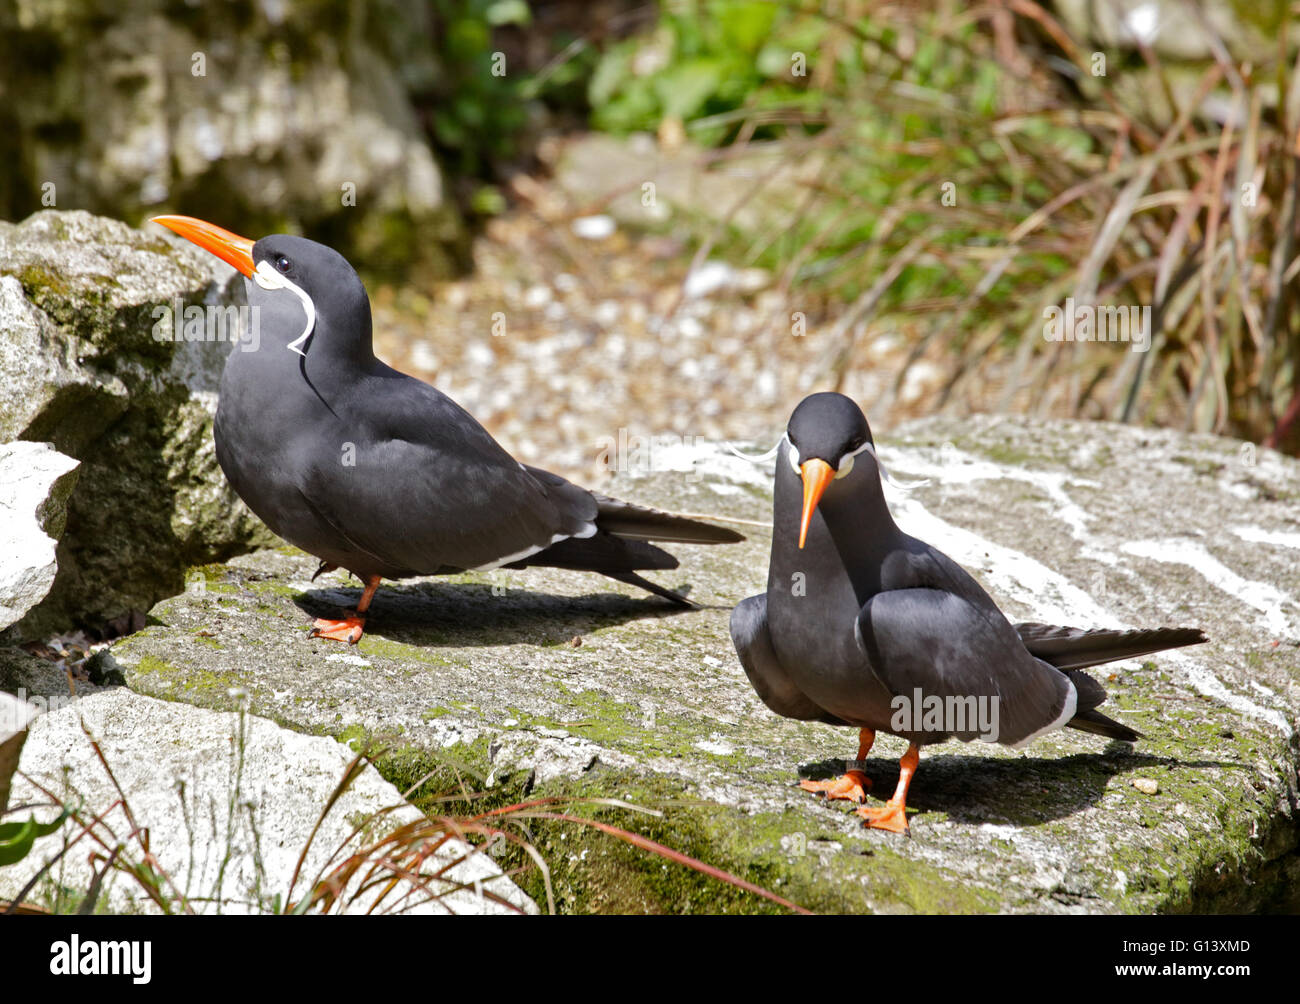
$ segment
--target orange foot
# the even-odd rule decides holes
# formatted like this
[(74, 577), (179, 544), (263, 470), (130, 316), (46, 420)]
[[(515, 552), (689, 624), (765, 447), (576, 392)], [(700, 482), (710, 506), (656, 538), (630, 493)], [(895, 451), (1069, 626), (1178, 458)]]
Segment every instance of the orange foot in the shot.
[(856, 770), (848, 770), (843, 776), (827, 781), (800, 780), (800, 787), (805, 791), (824, 794), (827, 800), (850, 800), (858, 804), (865, 800), (866, 793), (872, 786), (872, 781), (863, 772)]
[(363, 633), (365, 619), (354, 615), (341, 620), (316, 619), (309, 633), (308, 638), (322, 637), (345, 642), (355, 645), (359, 641)]
[(863, 807), (856, 810), (856, 814), (863, 818), (865, 827), (882, 829), (897, 833), (909, 833), (909, 828), (905, 813), (905, 807), (903, 803), (891, 800), (880, 807)]

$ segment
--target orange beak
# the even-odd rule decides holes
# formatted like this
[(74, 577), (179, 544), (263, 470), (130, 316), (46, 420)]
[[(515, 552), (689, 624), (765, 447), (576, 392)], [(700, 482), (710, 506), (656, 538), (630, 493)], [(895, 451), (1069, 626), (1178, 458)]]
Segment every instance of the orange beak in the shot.
[(810, 459), (802, 464), (800, 468), (804, 489), (804, 499), (800, 530), (799, 549), (804, 548), (811, 519), (818, 503), (827, 486), (835, 478), (835, 470), (825, 461), (818, 459)]
[(252, 277), (255, 272), (255, 264), (252, 255), (253, 241), (242, 237), (209, 223), (191, 217), (178, 215), (165, 215), (151, 218), (150, 222), (162, 225), (227, 262), (247, 277)]

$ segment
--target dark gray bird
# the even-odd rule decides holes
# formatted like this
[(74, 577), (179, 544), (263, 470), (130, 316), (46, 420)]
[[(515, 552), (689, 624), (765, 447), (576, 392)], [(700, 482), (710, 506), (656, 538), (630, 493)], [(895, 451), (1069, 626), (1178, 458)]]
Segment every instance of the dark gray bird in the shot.
[(189, 216), (164, 216), (153, 219), (233, 265), (248, 278), (249, 307), (258, 312), (259, 343), (254, 351), (232, 350), (222, 376), (214, 433), (219, 464), (236, 492), (276, 534), (322, 560), (321, 571), (341, 566), (366, 583), (356, 613), (339, 620), (317, 620), (311, 634), (356, 643), (379, 580), (505, 567), (545, 566), (598, 572), (689, 607), (689, 600), (637, 575), (640, 570), (677, 568), (678, 560), (649, 541), (712, 544), (744, 540), (732, 530), (614, 499), (579, 487), (554, 474), (516, 462), (471, 415), (434, 387), (386, 366), (373, 354), (370, 304), (364, 286), (350, 264), (331, 248), (297, 236), (273, 235), (254, 242)]
[[(883, 806), (858, 809), (867, 826), (906, 832), (906, 793), (924, 744), (977, 738), (1017, 746), (1064, 726), (1124, 741), (1136, 741), (1140, 734), (1098, 712), (1106, 691), (1081, 668), (1206, 641), (1201, 630), (1180, 628), (1136, 631), (1090, 630), (1009, 621), (975, 579), (943, 553), (897, 528), (883, 496), (880, 470), (867, 420), (853, 400), (836, 393), (817, 393), (803, 400), (792, 415), (777, 456), (772, 547), (766, 594), (745, 598), (732, 613), (731, 632), (741, 663), (763, 703), (781, 716), (860, 728), (858, 761), (863, 761), (878, 731), (900, 736), (909, 742), (895, 795)], [(830, 782), (801, 781), (804, 789), (862, 803), (870, 781), (858, 768)]]

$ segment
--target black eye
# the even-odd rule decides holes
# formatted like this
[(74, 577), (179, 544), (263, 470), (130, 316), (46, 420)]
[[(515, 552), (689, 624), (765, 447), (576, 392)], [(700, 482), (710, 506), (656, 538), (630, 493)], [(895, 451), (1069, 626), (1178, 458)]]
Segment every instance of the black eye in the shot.
[(287, 257), (282, 255), (275, 258), (274, 265), (277, 270), (283, 274), (287, 274), (292, 267), (292, 264)]

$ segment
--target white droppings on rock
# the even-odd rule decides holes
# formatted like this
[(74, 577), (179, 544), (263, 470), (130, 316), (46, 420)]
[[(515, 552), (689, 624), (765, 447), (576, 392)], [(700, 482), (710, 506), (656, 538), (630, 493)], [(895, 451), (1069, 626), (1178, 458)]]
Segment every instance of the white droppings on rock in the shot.
[(325, 657), (327, 661), (343, 663), (358, 667), (369, 667), (373, 664), (360, 656), (341, 653), (330, 653)]
[(1217, 589), (1260, 612), (1258, 624), (1279, 636), (1294, 637), (1299, 633), (1295, 624), (1286, 611), (1296, 609), (1296, 601), (1281, 590), (1267, 583), (1247, 579), (1228, 568), (1201, 543), (1180, 538), (1134, 541), (1122, 545), (1122, 550), (1127, 553), (1159, 562), (1181, 564), (1192, 568)]
[(1124, 624), (1100, 606), (1091, 595), (1039, 561), (1015, 550), (995, 543), (970, 531), (954, 526), (934, 515), (916, 499), (909, 497), (897, 501), (896, 519), (902, 529), (936, 547), (963, 566), (987, 568), (985, 576), (995, 595), (1013, 598), (1033, 611), (1033, 616), (1047, 623), (1062, 624), (1084, 623), (1091, 627), (1122, 628)]
[(1290, 736), (1293, 730), (1285, 714), (1280, 711), (1265, 707), (1230, 689), (1207, 668), (1181, 650), (1160, 653), (1162, 663), (1171, 665), (1183, 674), (1194, 689), (1199, 693), (1219, 701), (1241, 714), (1258, 720), (1281, 732), (1285, 736)]
[(1246, 541), (1293, 549), (1300, 549), (1300, 532), (1271, 531), (1256, 527), (1248, 526), (1237, 526), (1231, 528), (1234, 534)]
[(1042, 491), (1055, 504), (1049, 515), (1069, 527), (1072, 536), (1085, 546), (1085, 556), (1111, 564), (1119, 562), (1117, 556), (1097, 546), (1088, 524), (1095, 518), (1073, 500), (1065, 489), (1067, 485), (1101, 487), (1096, 481), (1082, 479), (1065, 472), (1040, 470), (988, 461), (946, 444), (939, 452), (939, 460), (932, 460), (928, 452), (900, 451), (885, 447), (877, 450), (891, 471), (895, 469), (950, 485), (1009, 479), (1024, 482)]
[(616, 229), (615, 221), (611, 216), (600, 214), (591, 216), (575, 218), (571, 224), (571, 231), (580, 238), (588, 240), (604, 240), (613, 235)]

